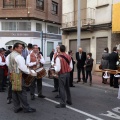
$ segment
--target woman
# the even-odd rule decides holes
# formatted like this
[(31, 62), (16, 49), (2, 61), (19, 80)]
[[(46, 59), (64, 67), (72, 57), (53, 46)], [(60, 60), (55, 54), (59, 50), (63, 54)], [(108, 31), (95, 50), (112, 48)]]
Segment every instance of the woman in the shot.
[[(109, 69), (109, 53), (108, 52), (109, 50), (107, 46), (104, 50), (103, 55), (102, 53), (102, 58), (101, 62), (102, 70), (107, 69)], [(104, 72), (102, 74), (102, 83), (106, 84), (107, 83), (107, 79), (103, 78)]]

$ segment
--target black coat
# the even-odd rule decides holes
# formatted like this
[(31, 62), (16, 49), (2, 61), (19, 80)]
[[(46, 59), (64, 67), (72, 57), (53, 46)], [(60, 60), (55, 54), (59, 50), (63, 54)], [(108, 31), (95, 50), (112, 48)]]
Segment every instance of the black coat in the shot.
[(93, 61), (95, 61), (91, 58), (89, 59), (87, 59), (85, 64), (86, 66), (86, 71), (92, 71), (93, 65)]
[(51, 62), (54, 54), (53, 50), (50, 54), (50, 60)]
[(118, 61), (119, 57), (118, 58), (118, 53), (112, 52), (109, 56), (109, 69), (117, 70), (117, 67), (116, 62)]
[(76, 52), (76, 56), (77, 64), (77, 68), (83, 67), (85, 65), (86, 57), (86, 52), (82, 52), (81, 59), (79, 57), (79, 52)]

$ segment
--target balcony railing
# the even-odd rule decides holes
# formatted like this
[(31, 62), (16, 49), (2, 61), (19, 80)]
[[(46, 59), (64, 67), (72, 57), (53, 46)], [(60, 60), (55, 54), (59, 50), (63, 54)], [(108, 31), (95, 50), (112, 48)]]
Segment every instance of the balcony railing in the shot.
[[(85, 9), (81, 9), (81, 27), (83, 27), (85, 25), (91, 25), (95, 24), (95, 9), (91, 8), (87, 8)], [(67, 13), (62, 15), (62, 28), (77, 27), (77, 18), (78, 14), (77, 13), (79, 12), (76, 11), (72, 11), (74, 12)]]

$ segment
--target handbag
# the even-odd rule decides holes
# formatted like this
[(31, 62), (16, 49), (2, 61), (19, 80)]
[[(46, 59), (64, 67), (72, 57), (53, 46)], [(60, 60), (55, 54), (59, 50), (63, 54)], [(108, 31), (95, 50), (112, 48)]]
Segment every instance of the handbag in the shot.
[(102, 65), (100, 63), (99, 68), (100, 69), (102, 69)]
[(21, 72), (19, 73), (11, 73), (10, 78), (12, 85), (12, 90), (15, 91), (22, 91), (22, 73)]

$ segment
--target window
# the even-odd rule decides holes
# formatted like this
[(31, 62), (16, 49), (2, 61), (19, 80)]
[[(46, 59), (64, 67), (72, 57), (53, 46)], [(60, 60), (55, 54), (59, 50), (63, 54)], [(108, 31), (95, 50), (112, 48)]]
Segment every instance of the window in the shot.
[(26, 0), (3, 0), (3, 7), (6, 8), (22, 8), (26, 7)]
[(26, 30), (30, 31), (31, 29), (31, 22), (18, 22), (17, 25), (17, 30)]
[(31, 22), (2, 22), (1, 29), (4, 30), (9, 30), (20, 31), (18, 30), (30, 31), (31, 29)]
[(59, 33), (59, 31), (58, 27), (50, 25), (48, 25), (47, 28), (48, 33), (52, 33), (57, 34)]
[(36, 8), (42, 10), (44, 10), (44, 0), (36, 0)]
[(36, 23), (36, 31), (42, 31), (42, 24), (40, 23)]
[(58, 3), (57, 3), (53, 1), (52, 2), (52, 14), (58, 14)]
[(50, 54), (52, 50), (54, 47), (54, 43), (52, 42), (47, 42), (47, 57), (50, 57)]
[(16, 22), (2, 22), (2, 30), (16, 30)]

